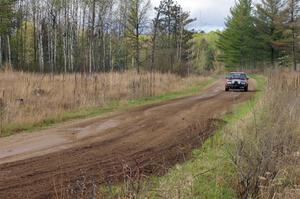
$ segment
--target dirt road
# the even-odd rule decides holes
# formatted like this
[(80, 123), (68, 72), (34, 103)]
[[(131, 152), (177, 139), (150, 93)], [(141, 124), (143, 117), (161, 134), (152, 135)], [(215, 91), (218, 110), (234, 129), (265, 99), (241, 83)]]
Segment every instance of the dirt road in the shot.
[[(137, 178), (142, 174), (151, 175), (160, 175), (176, 163), (184, 161), (194, 147), (199, 147), (203, 141), (209, 137), (214, 131), (220, 118), (231, 110), (234, 104), (250, 99), (253, 93), (234, 92), (224, 93), (224, 82), (220, 81), (198, 95), (155, 104), (133, 109), (125, 113), (120, 113), (104, 117), (93, 118), (82, 121), (68, 123), (52, 129), (30, 134), (25, 133), (10, 137), (0, 139), (0, 198), (53, 198), (62, 193), (69, 196), (78, 194), (87, 188), (96, 187), (102, 183), (112, 183), (121, 181), (125, 175)], [(252, 79), (250, 89), (254, 91), (255, 83)]]

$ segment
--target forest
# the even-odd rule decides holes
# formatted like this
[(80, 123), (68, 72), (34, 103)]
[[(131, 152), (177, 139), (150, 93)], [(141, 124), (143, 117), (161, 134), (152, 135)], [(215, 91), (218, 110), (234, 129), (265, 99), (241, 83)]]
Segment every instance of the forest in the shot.
[[(7, 62), (17, 70), (40, 72), (64, 73), (71, 72), (97, 72), (122, 71), (133, 68), (139, 71), (143, 69), (148, 70), (154, 69), (162, 71), (183, 71), (188, 58), (188, 42), (192, 37), (194, 33), (186, 28), (195, 19), (191, 19), (189, 13), (184, 11), (181, 6), (171, 0), (163, 0), (158, 7), (150, 11), (151, 7), (150, 1), (142, 0), (81, 0), (44, 0), (40, 1), (22, 0), (18, 1), (10, 0), (5, 0), (1, 3), (0, 12), (1, 26), (0, 30), (1, 40), (1, 50), (0, 66)], [(149, 16), (152, 12), (156, 15), (152, 20)]]
[(271, 66), (290, 67), (297, 69), (299, 51), (300, 9), (298, 0), (262, 0), (260, 4), (255, 4), (250, 0), (239, 0), (231, 10), (231, 15), (226, 19), (225, 30), (208, 33), (196, 31), (191, 28), (195, 19), (191, 18), (190, 13), (184, 10), (181, 5), (172, 0), (162, 0), (158, 6), (154, 8), (149, 0), (43, 0), (39, 1), (29, 0), (2, 0), (0, 8), (0, 67), (9, 66), (18, 71), (27, 71), (43, 73), (57, 73), (80, 72), (90, 73), (97, 72), (122, 71), (132, 69), (149, 71), (172, 72), (183, 74), (196, 73), (227, 68), (262, 68)]

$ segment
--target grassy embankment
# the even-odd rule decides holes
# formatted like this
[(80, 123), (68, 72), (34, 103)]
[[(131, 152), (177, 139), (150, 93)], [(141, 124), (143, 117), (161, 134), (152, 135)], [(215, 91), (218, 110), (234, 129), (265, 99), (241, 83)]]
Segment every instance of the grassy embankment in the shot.
[(144, 181), (138, 190), (130, 188), (131, 186), (126, 183), (124, 185), (102, 189), (102, 193), (104, 197), (114, 197), (127, 198), (128, 196), (132, 196), (140, 198), (227, 198), (234, 198), (236, 194), (232, 184), (235, 184), (235, 172), (228, 153), (227, 154), (228, 148), (232, 148), (232, 144), (224, 134), (225, 129), (232, 128), (237, 121), (246, 116), (263, 96), (266, 83), (266, 79), (262, 76), (256, 75), (251, 76), (257, 80), (257, 92), (252, 100), (238, 105), (234, 108), (233, 112), (225, 117), (226, 125), (221, 127), (214, 136), (207, 140), (201, 148), (193, 151), (192, 159), (181, 165), (177, 165), (175, 168), (171, 169), (167, 175), (159, 178), (154, 177), (149, 180)]
[(205, 77), (193, 76), (184, 78), (171, 74), (160, 74), (158, 73), (153, 76), (149, 73), (139, 75), (133, 72), (102, 74), (97, 74), (93, 76), (58, 75), (53, 77), (44, 75), (31, 74), (11, 72), (0, 73), (0, 83), (4, 86), (0, 88), (1, 93), (0, 100), (1, 111), (0, 120), (0, 137), (12, 135), (23, 131), (30, 132), (49, 127), (55, 124), (72, 120), (102, 115), (107, 113), (119, 111), (125, 111), (129, 108), (195, 94), (213, 84), (217, 79), (213, 77)]

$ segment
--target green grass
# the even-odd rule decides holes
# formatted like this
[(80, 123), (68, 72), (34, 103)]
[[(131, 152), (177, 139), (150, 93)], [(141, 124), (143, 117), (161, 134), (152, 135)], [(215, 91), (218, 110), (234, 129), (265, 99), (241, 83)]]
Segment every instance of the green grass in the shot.
[(52, 118), (48, 118), (40, 122), (36, 123), (20, 124), (12, 123), (8, 125), (3, 126), (1, 132), (0, 137), (5, 137), (22, 132), (32, 132), (51, 127), (57, 124), (73, 120), (99, 116), (109, 113), (113, 112), (126, 111), (130, 108), (141, 106), (143, 105), (155, 103), (168, 100), (177, 98), (196, 94), (200, 92), (211, 85), (216, 82), (217, 78), (211, 78), (207, 81), (204, 81), (192, 87), (179, 91), (175, 92), (171, 92), (165, 93), (161, 95), (137, 99), (126, 101), (113, 101), (106, 105), (101, 107), (97, 107), (87, 108), (75, 111), (66, 112), (58, 117)]
[(173, 194), (179, 192), (182, 198), (197, 198), (218, 199), (220, 198), (227, 199), (236, 198), (233, 186), (235, 182), (235, 173), (234, 168), (230, 161), (229, 153), (226, 152), (234, 145), (224, 135), (224, 129), (232, 127), (239, 120), (245, 117), (252, 109), (264, 94), (264, 89), (266, 84), (266, 80), (263, 76), (253, 75), (252, 77), (256, 79), (258, 92), (255, 95), (252, 100), (238, 105), (234, 109), (232, 113), (224, 117), (226, 124), (219, 129), (214, 136), (207, 140), (201, 148), (193, 151), (191, 160), (182, 165), (178, 165), (167, 174), (166, 176), (159, 178), (154, 192), (146, 193), (152, 198), (157, 198), (157, 194), (165, 193), (168, 198), (178, 197), (178, 195)]

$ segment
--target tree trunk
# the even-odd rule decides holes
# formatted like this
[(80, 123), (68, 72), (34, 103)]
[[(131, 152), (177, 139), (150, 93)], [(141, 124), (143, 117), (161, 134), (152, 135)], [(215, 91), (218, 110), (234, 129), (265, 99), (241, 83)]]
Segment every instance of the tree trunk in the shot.
[(295, 39), (296, 41), (295, 35), (295, 31), (293, 31), (293, 40), (292, 44), (293, 58), (293, 62), (294, 70), (297, 71), (297, 67), (296, 52), (296, 43)]
[(0, 34), (0, 69), (2, 66), (2, 38)]
[(64, 54), (64, 73), (68, 72), (67, 71), (67, 49), (66, 44), (67, 46), (66, 42), (67, 44), (66, 40), (67, 40), (65, 35), (63, 39), (64, 43), (63, 41), (64, 45), (63, 43), (64, 49), (63, 48)]
[[(51, 73), (53, 73), (53, 60), (52, 56), (53, 58), (52, 42), (53, 34), (51, 30), (48, 34), (48, 63), (50, 67)], [(49, 27), (48, 28), (49, 30)]]
[(137, 72), (140, 73), (140, 51), (139, 36), (139, 32), (138, 34), (139, 29), (137, 26), (136, 44), (136, 58)]
[(91, 75), (92, 71), (92, 44), (90, 40), (89, 51), (89, 72)]
[(64, 3), (64, 30), (63, 41), (64, 61), (64, 73), (68, 72), (67, 71), (67, 51), (68, 35), (68, 31), (67, 16), (67, 1), (65, 0)]
[(86, 50), (85, 41), (86, 43), (85, 37), (86, 39), (85, 34), (85, 29), (86, 13), (86, 7), (84, 7), (82, 13), (83, 14), (82, 19), (83, 17), (82, 22), (82, 29), (81, 44), (81, 48), (82, 52), (85, 52), (79, 57), (83, 60), (80, 62), (82, 65), (81, 71), (85, 73), (87, 72), (87, 67)]
[(40, 25), (38, 29), (39, 35), (38, 46), (39, 56), (39, 60), (40, 72), (44, 72), (44, 59), (43, 44), (43, 38), (42, 29), (42, 25)]
[(292, 46), (293, 62), (293, 67), (295, 71), (297, 71), (297, 67), (296, 52), (296, 30), (297, 32), (295, 23), (296, 21), (296, 17), (297, 17), (295, 12), (296, 8), (295, 9), (296, 4), (297, 3), (293, 1), (291, 7), (292, 7), (291, 11), (291, 15), (292, 31)]
[(33, 6), (33, 39), (34, 45), (33, 43), (34, 47), (34, 71), (36, 70), (37, 64), (37, 40), (36, 25), (36, 7), (35, 3), (36, 3), (35, 1), (31, 1), (35, 4), (31, 5)]
[(106, 47), (106, 33), (107, 32), (103, 31), (102, 40), (103, 49), (102, 64), (102, 71), (106, 71), (106, 50), (107, 52)]
[(110, 71), (113, 72), (114, 70), (113, 66), (114, 68), (114, 66), (112, 54), (112, 37), (110, 32), (109, 37), (109, 63)]
[(92, 25), (90, 33), (90, 42), (89, 57), (90, 61), (89, 59), (89, 73), (91, 74), (94, 67), (93, 66), (93, 58), (94, 42), (94, 37), (95, 27), (96, 7), (96, 0), (93, 0), (92, 9)]
[(53, 52), (53, 72), (56, 71), (57, 65), (56, 67), (57, 53), (57, 31), (56, 26), (55, 24), (54, 33), (54, 42), (53, 46), (54, 44), (53, 49), (54, 47)]
[(70, 44), (70, 63), (71, 71), (74, 72), (74, 34), (72, 29), (72, 34)]
[[(27, 55), (26, 51), (27, 41), (27, 22), (25, 22), (25, 26), (24, 35), (23, 41), (24, 41), (22, 46), (23, 56), (23, 61), (24, 67), (26, 66), (28, 73), (30, 69), (29, 68), (29, 64), (27, 62), (27, 58), (26, 54)], [(26, 15), (25, 21), (27, 21), (27, 17)]]
[(273, 47), (271, 47), (271, 64), (274, 70), (275, 66), (275, 51)]
[(8, 51), (8, 62), (11, 67), (12, 62), (11, 61), (11, 50), (10, 39), (9, 35), (7, 35), (7, 39)]

